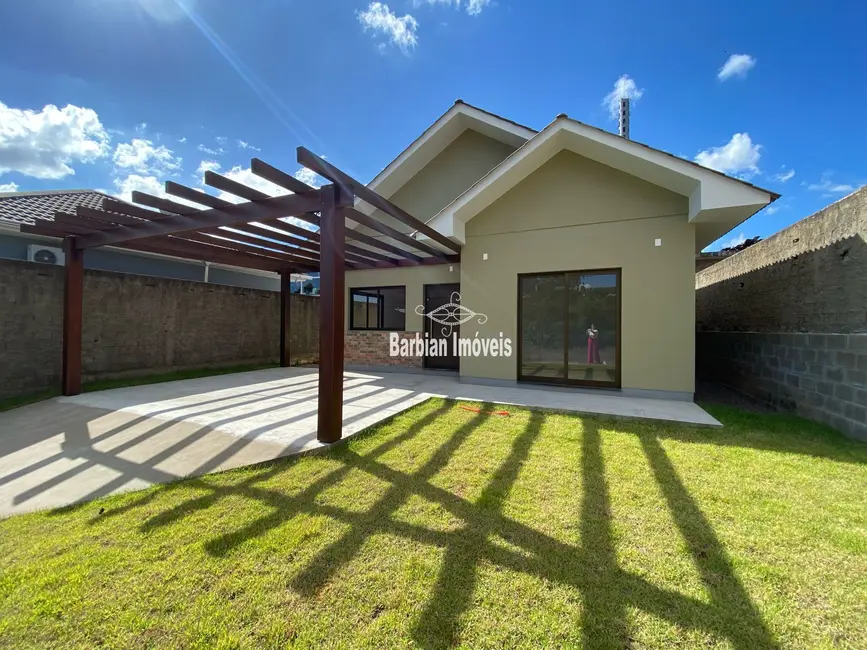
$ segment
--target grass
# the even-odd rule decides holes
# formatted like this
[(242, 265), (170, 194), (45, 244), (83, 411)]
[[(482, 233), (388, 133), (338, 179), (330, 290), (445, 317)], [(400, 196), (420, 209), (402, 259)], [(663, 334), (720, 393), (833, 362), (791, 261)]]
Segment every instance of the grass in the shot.
[[(192, 369), (167, 373), (115, 379), (101, 380), (84, 383), (82, 387), (82, 392), (90, 392), (134, 386), (235, 373), (252, 371), (278, 367), (278, 364), (261, 364), (257, 365), (243, 365), (213, 368)], [(2, 412), (55, 397), (60, 395), (60, 390), (54, 389), (17, 397), (0, 399), (0, 412)]]
[(727, 425), (721, 430), (535, 412), (507, 407), (510, 417), (468, 411), (449, 401), (431, 400), (327, 452), (170, 484), (56, 511), (16, 517), (0, 522), (0, 645), (19, 648), (237, 648), (404, 647), (743, 648), (867, 648), (867, 445), (850, 441), (828, 429), (791, 416), (750, 414), (718, 406), (712, 412)]

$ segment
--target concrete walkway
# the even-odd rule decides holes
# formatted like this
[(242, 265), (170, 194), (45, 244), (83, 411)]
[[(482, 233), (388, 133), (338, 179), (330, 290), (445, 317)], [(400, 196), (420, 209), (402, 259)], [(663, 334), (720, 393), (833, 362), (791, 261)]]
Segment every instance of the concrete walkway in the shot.
[[(260, 462), (322, 446), (316, 439), (318, 370), (293, 368), (268, 370), (149, 385), (57, 398), (0, 414), (0, 516), (87, 501), (100, 496)], [(721, 425), (694, 403), (530, 388), (504, 388), (461, 383), (453, 375), (346, 372), (343, 429), (345, 438), (433, 396), (713, 426)]]

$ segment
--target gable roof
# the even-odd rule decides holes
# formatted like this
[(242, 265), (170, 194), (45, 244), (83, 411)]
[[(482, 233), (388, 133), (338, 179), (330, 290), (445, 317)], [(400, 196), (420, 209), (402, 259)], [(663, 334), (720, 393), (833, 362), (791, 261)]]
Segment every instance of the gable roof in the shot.
[[(536, 130), (466, 103), (459, 98), (455, 103), (392, 161), (369, 183), (368, 187), (388, 199), (455, 140), (466, 130), (470, 129), (516, 148), (522, 145), (537, 134)], [(375, 209), (367, 204), (359, 201), (355, 207), (365, 214), (372, 214)]]
[(464, 227), (467, 222), (559, 152), (566, 149), (689, 198), (688, 221), (707, 226), (697, 230), (697, 239), (710, 237), (719, 232), (709, 243), (777, 199), (780, 195), (666, 152), (573, 119), (562, 114), (427, 222), (434, 228), (461, 243), (465, 242)]
[(75, 213), (75, 209), (79, 206), (83, 206), (95, 209), (101, 209), (104, 200), (111, 199), (117, 201), (121, 200), (98, 191), (85, 189), (75, 190), (58, 190), (0, 193), (0, 221), (18, 226), (25, 224), (32, 225), (38, 220), (54, 221), (54, 212), (59, 211)]

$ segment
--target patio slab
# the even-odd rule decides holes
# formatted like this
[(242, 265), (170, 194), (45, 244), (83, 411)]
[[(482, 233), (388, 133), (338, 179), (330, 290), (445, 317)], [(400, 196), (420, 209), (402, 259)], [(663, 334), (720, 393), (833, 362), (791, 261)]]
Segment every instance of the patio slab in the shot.
[[(283, 368), (126, 388), (53, 399), (0, 414), (0, 516), (77, 503), (109, 494), (269, 460), (322, 446), (316, 439), (318, 374), (317, 369)], [(563, 391), (487, 386), (459, 382), (456, 375), (346, 372), (344, 376), (344, 438), (432, 397), (437, 397), (714, 426), (721, 425), (694, 403)]]

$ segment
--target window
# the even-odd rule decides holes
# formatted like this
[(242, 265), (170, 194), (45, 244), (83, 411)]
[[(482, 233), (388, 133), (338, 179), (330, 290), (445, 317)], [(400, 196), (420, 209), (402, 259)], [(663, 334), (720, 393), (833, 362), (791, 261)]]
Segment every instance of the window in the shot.
[(620, 269), (519, 275), (519, 357), (518, 376), (520, 380), (611, 387), (620, 387)]
[(405, 331), (405, 318), (406, 292), (405, 287), (378, 287), (376, 288), (354, 288), (350, 290), (350, 330), (382, 330)]

